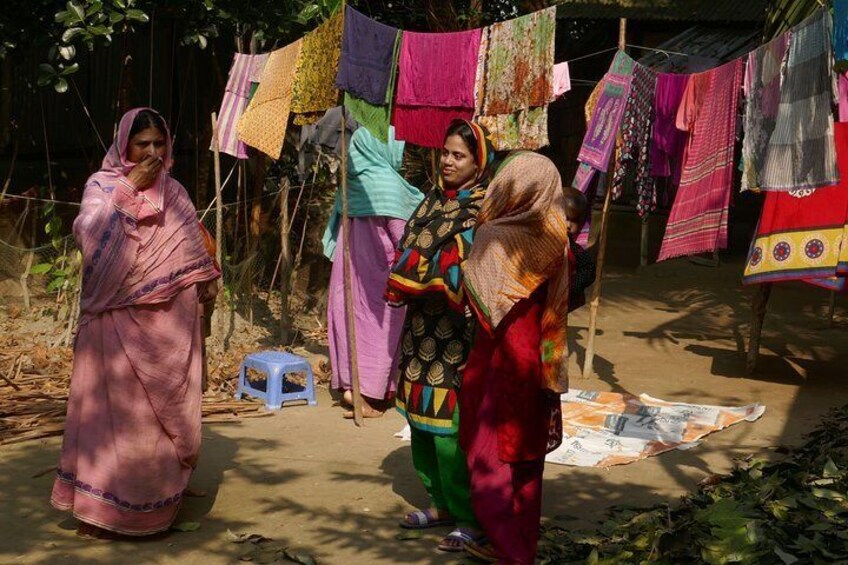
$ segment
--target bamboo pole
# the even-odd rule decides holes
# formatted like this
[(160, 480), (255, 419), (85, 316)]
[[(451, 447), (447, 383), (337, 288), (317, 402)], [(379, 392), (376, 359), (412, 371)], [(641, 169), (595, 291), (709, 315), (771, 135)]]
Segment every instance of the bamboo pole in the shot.
[[(214, 173), (216, 196), (216, 259), (223, 273), (223, 223), (222, 192), (218, 127), (217, 115), (214, 111), (211, 115), (213, 146), (214, 150)], [(217, 304), (216, 308), (219, 313), (218, 319), (219, 323), (215, 325), (214, 330), (218, 338), (223, 338), (223, 322), (224, 292), (219, 292), (217, 296)]]
[(360, 390), (355, 322), (351, 273), (350, 224), (347, 185), (347, 158), (346, 119), (344, 106), (342, 106), (341, 121), (341, 136), (342, 148), (340, 176), (341, 174), (343, 247), (344, 275), (343, 280), (347, 326), (347, 336), (353, 401), (354, 423), (360, 427), (364, 425), (362, 399)]
[(280, 277), (280, 291), (281, 295), (280, 302), (280, 339), (282, 344), (287, 346), (290, 342), (291, 330), (291, 320), (289, 308), (289, 298), (292, 274), (292, 262), (289, 236), (290, 232), (289, 209), (288, 203), (290, 188), (289, 178), (283, 177), (280, 182), (280, 238), (281, 245), (280, 264), (281, 268)]
[(640, 248), (640, 266), (644, 268), (648, 265), (649, 230), (649, 216), (646, 214), (642, 219), (641, 227)]
[(757, 289), (752, 301), (752, 318), (746, 364), (746, 369), (749, 374), (754, 373), (757, 367), (759, 355), (760, 343), (763, 324), (768, 302), (772, 289), (772, 284), (767, 283), (758, 285)]
[(828, 310), (828, 327), (834, 327), (834, 323), (836, 300), (836, 296), (837, 294), (835, 290), (830, 291)]
[[(588, 379), (594, 372), (593, 366), (597, 325), (597, 320), (601, 291), (606, 249), (608, 237), (608, 229), (612, 190), (611, 183), (607, 183), (600, 229), (598, 257), (597, 261), (596, 278), (590, 303), (590, 315), (587, 344), (583, 370), (583, 378)], [(623, 51), (626, 46), (626, 30), (627, 22), (626, 18), (621, 18), (619, 28), (619, 49)], [(608, 180), (611, 180), (612, 176), (608, 174)], [(614, 160), (610, 167), (614, 167)]]

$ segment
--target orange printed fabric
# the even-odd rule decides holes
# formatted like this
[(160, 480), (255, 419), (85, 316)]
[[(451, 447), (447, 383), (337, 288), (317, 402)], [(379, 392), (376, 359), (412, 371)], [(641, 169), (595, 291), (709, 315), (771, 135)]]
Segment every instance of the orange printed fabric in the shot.
[(263, 79), (238, 124), (238, 136), (239, 140), (261, 151), (276, 160), (280, 157), (291, 108), (293, 83), (295, 78), (295, 72), (303, 40), (299, 40), (270, 54), (264, 70)]
[(474, 238), (475, 244), (464, 267), (465, 285), (471, 305), (483, 327), (491, 334), (519, 301), (528, 297), (545, 282), (549, 285), (542, 320), (541, 352), (543, 375), (543, 388), (556, 392), (565, 392), (568, 387), (566, 330), (569, 292), (568, 245), (564, 195), (558, 170), (548, 158), (535, 153), (521, 152), (510, 157), (496, 174), (483, 201)]

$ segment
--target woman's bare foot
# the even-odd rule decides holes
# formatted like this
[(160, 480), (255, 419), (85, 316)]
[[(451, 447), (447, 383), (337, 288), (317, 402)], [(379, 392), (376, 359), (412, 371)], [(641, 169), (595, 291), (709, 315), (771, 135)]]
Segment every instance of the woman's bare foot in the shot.
[[(384, 416), (384, 411), (378, 410), (369, 405), (367, 402), (363, 402), (362, 410), (364, 418), (378, 418)], [(354, 419), (354, 413), (352, 409), (344, 412), (343, 414), (343, 418), (348, 419)]]

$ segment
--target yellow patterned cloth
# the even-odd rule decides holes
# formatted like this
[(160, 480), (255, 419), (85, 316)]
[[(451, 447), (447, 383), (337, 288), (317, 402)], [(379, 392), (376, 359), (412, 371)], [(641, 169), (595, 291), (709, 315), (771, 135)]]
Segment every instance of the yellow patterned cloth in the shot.
[(306, 125), (314, 123), (329, 109), (339, 105), (339, 91), (335, 85), (341, 51), (343, 24), (343, 10), (340, 11), (304, 37), (301, 56), (298, 62), (293, 90), (291, 110), (295, 115), (294, 121), (295, 125)]
[(290, 111), (295, 71), (301, 51), (302, 40), (297, 41), (270, 54), (263, 73), (263, 79), (238, 124), (238, 132), (239, 140), (261, 151), (274, 159), (278, 159), (282, 149)]

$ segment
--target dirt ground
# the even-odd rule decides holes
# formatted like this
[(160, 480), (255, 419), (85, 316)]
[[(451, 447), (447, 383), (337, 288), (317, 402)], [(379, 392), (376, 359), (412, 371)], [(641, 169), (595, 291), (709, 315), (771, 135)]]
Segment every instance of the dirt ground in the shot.
[[(580, 378), (589, 309), (584, 309), (571, 318), (573, 388), (650, 394), (663, 399), (730, 405), (760, 402), (768, 406), (764, 417), (753, 424), (743, 423), (710, 437), (699, 447), (608, 470), (546, 466), (543, 517), (585, 526), (601, 518), (608, 506), (672, 502), (708, 475), (730, 470), (734, 460), (751, 454), (768, 456), (774, 446), (796, 442), (831, 407), (848, 403), (848, 321), (844, 296), (838, 302), (835, 328), (825, 327), (828, 293), (799, 285), (781, 286), (774, 291), (766, 323), (759, 374), (747, 376), (744, 369), (744, 348), (750, 316), (749, 291), (740, 287), (741, 263), (735, 262), (716, 268), (696, 267), (681, 259), (642, 270), (615, 270), (605, 278), (595, 365), (598, 376), (587, 380)], [(456, 563), (460, 558), (435, 551), (440, 530), (415, 540), (398, 541), (396, 524), (402, 513), (425, 503), (425, 494), (412, 469), (409, 446), (392, 436), (404, 423), (394, 412), (357, 430), (333, 405), (326, 389), (321, 389), (317, 407), (290, 406), (271, 416), (238, 424), (204, 425), (203, 455), (192, 486), (208, 491), (207, 497), (188, 499), (177, 522), (199, 522), (198, 531), (169, 533), (138, 541), (86, 542), (74, 537), (75, 522), (48, 505), (52, 476), (31, 477), (57, 463), (60, 440), (56, 438), (0, 448), (0, 562), (36, 564), (73, 563), (170, 563), (211, 565), (237, 562), (248, 548), (228, 541), (227, 532), (262, 534), (313, 556), (322, 564)]]

